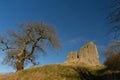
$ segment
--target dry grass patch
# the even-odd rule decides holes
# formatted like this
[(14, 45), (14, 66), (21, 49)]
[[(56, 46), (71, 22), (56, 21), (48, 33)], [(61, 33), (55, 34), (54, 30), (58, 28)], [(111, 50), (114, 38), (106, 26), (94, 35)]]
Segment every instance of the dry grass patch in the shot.
[[(8, 76), (3, 76), (5, 77), (4, 80), (78, 80), (79, 79), (79, 75), (73, 70), (71, 66), (66, 66), (58, 64), (54, 64), (52, 65), (46, 65), (42, 67), (35, 67), (28, 69), (27, 69), (23, 71), (12, 74)], [(0, 79), (1, 80), (3, 80), (3, 78)]]

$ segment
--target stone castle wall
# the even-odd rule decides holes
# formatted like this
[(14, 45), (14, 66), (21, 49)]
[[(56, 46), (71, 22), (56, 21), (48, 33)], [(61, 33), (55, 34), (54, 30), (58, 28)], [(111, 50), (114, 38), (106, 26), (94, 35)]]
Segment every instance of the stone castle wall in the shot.
[(100, 64), (99, 60), (99, 56), (96, 45), (92, 42), (87, 43), (84, 47), (83, 45), (82, 49), (81, 47), (79, 51), (74, 52), (70, 52), (67, 57), (67, 61), (68, 63), (71, 62), (80, 62), (93, 65), (99, 65)]

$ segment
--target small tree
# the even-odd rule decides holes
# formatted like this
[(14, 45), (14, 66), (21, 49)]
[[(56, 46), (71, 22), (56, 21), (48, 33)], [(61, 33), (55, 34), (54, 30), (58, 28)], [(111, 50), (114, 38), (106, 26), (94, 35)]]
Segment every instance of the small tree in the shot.
[(105, 65), (109, 68), (107, 69), (116, 70), (120, 70), (120, 41), (115, 41), (117, 42), (112, 42), (114, 43), (110, 44), (108, 48), (105, 52), (105, 53), (107, 56), (106, 60), (104, 61), (104, 65)]
[[(107, 59), (105, 60), (104, 65), (105, 65), (109, 68), (115, 70), (120, 70), (120, 40), (118, 40), (116, 41), (111, 44), (110, 45), (106, 51), (105, 52), (106, 56), (107, 54)], [(110, 15), (109, 14), (108, 19), (112, 27), (110, 33), (113, 33), (113, 35), (115, 39), (119, 39), (120, 35), (120, 0), (112, 0), (113, 2)]]
[(120, 52), (116, 53), (118, 54), (112, 54), (108, 56), (104, 63), (104, 65), (105, 65), (109, 68), (107, 69), (116, 70), (120, 70)]
[(17, 71), (22, 70), (24, 69), (24, 65), (26, 61), (30, 61), (31, 62), (35, 65), (36, 64), (35, 59), (37, 58), (37, 54), (38, 56), (41, 50), (44, 54), (45, 52), (45, 48), (48, 46), (50, 46), (56, 49), (59, 49), (61, 46), (57, 36), (56, 31), (51, 25), (45, 24), (41, 22), (37, 23), (24, 23), (20, 24), (20, 29), (17, 31), (11, 31), (7, 32), (7, 36), (3, 37), (2, 36), (0, 40), (1, 44), (1, 50), (6, 52), (7, 53), (5, 58), (4, 60), (6, 64), (10, 64), (14, 65)]

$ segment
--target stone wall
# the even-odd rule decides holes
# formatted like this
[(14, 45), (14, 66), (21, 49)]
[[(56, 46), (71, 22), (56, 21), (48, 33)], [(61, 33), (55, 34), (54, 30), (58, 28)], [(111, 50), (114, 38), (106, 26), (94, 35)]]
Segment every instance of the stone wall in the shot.
[(100, 64), (99, 60), (99, 56), (96, 45), (92, 42), (90, 42), (88, 43), (81, 48), (80, 49), (79, 51), (74, 52), (70, 52), (67, 57), (67, 62), (80, 62), (92, 65), (99, 65)]

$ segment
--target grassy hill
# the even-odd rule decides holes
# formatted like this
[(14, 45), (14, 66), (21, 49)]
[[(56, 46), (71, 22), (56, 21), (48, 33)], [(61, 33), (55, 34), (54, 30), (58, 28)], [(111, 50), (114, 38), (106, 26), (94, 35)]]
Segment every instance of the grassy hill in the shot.
[[(107, 76), (111, 75), (113, 73), (109, 70), (106, 70), (106, 67), (102, 66), (91, 66), (83, 65), (85, 66), (81, 65), (83, 66), (79, 65), (73, 65), (75, 64), (71, 65), (57, 64), (50, 64), (52, 65), (48, 65), (36, 67), (31, 68), (18, 72), (10, 74), (4, 75), (0, 75), (0, 80), (102, 80), (100, 79), (105, 80), (104, 78)], [(115, 79), (116, 80), (119, 80), (120, 78), (119, 76), (119, 79)], [(108, 79), (110, 80), (114, 80), (114, 79)], [(107, 78), (106, 80), (108, 80)]]

